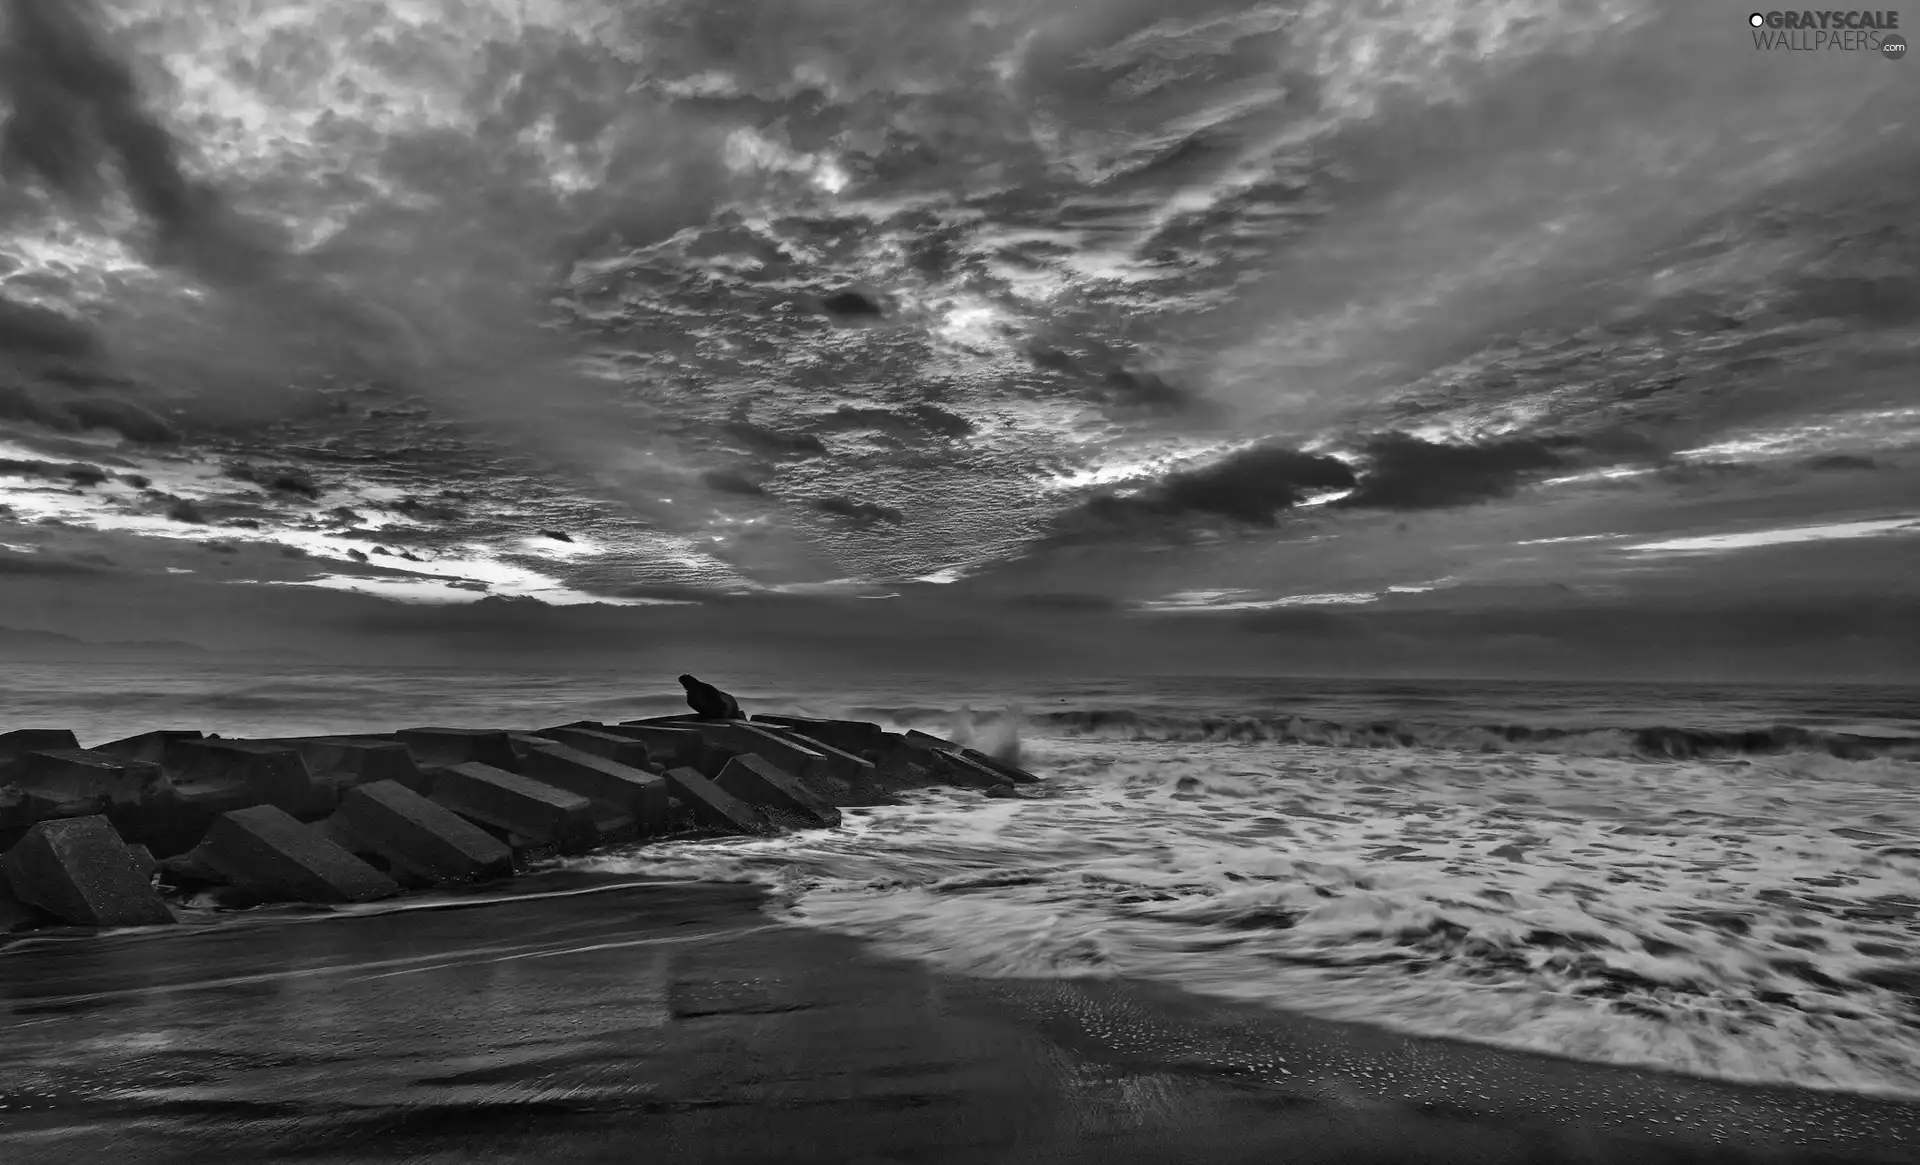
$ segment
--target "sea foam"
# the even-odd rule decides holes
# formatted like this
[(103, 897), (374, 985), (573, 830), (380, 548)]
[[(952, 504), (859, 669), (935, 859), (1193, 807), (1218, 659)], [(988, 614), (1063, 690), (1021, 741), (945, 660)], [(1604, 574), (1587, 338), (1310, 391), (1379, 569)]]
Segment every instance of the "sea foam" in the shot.
[(1050, 736), (1025, 740), (1027, 762), (1048, 778), (1038, 798), (992, 801), (962, 791), (919, 791), (901, 805), (853, 811), (841, 830), (654, 846), (586, 860), (600, 869), (760, 882), (772, 888), (781, 918), (869, 938), (885, 950), (963, 973), (991, 977), (1141, 976), (1209, 994), (1433, 1035), (1726, 1078), (1920, 1097), (1920, 764), (1884, 757), (1850, 762), (1819, 752), (1715, 761), (1405, 748), (1389, 751), (1261, 742), (1117, 740)]

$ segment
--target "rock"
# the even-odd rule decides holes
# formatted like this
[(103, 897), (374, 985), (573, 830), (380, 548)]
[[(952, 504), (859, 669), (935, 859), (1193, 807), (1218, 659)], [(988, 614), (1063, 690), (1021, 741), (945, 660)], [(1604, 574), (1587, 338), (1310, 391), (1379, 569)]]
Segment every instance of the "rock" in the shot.
[(757, 714), (752, 717), (753, 721), (791, 730), (856, 756), (869, 751), (880, 752), (884, 758), (894, 750), (887, 738), (889, 734), (875, 724), (855, 721), (845, 721), (775, 714)]
[(498, 730), (450, 728), (417, 728), (404, 730), (395, 734), (422, 766), (455, 766), (469, 762), (476, 762), (507, 771), (517, 769), (517, 756), (506, 733)]
[(0, 876), (0, 935), (58, 924), (60, 920), (40, 909), (15, 897), (4, 876)]
[(960, 745), (917, 730), (910, 730), (901, 737), (902, 743), (916, 762), (930, 770), (936, 778), (967, 787), (989, 788), (996, 785), (1009, 783), (1007, 778), (993, 768), (965, 756)]
[(89, 926), (131, 926), (170, 924), (176, 920), (152, 887), (150, 877), (103, 815), (38, 822), (0, 860), (0, 866), (15, 898), (71, 924)]
[(61, 750), (72, 750), (80, 747), (73, 733), (66, 729), (22, 729), (0, 733), (0, 762), (10, 761), (23, 753), (48, 749)]
[(467, 762), (433, 771), (430, 798), (467, 819), (523, 840), (523, 846), (557, 845), (563, 852), (590, 849), (596, 840), (595, 815), (590, 799), (481, 762)]
[(795, 742), (812, 749), (822, 756), (821, 775), (825, 780), (816, 777), (815, 785), (830, 803), (849, 805), (870, 805), (886, 802), (886, 796), (880, 786), (877, 766), (871, 761), (821, 742), (798, 730), (782, 733)]
[(0, 822), (0, 826), (112, 812), (118, 815), (134, 811), (142, 803), (151, 801), (169, 787), (165, 772), (156, 764), (127, 760), (92, 750), (63, 748), (23, 752), (0, 768), (0, 784), (16, 788), (22, 796), (8, 807), (12, 815), (26, 818), (18, 822)]
[(303, 820), (318, 820), (336, 809), (340, 791), (337, 786), (316, 780), (299, 749), (280, 743), (209, 738), (177, 742), (170, 749), (170, 767), (177, 765), (174, 784), (184, 797), (190, 794), (210, 803), (244, 798), (247, 804), (269, 804)]
[(668, 769), (664, 776), (670, 791), (697, 823), (742, 834), (772, 834), (777, 830), (764, 814), (696, 771), (685, 767)]
[(354, 787), (380, 781), (394, 781), (418, 792), (427, 784), (422, 770), (409, 749), (398, 740), (335, 736), (286, 738), (261, 742), (290, 747), (299, 752), (316, 782), (341, 794)]
[(134, 843), (127, 845), (127, 849), (137, 868), (151, 885), (159, 872), (159, 866), (151, 851), (144, 845)]
[(540, 730), (537, 735), (589, 754), (635, 768), (641, 768), (651, 759), (647, 747), (642, 740), (604, 731), (576, 726), (565, 726)]
[(204, 857), (196, 852), (188, 852), (164, 859), (158, 863), (160, 884), (170, 889), (185, 893), (229, 887), (233, 882), (231, 876), (207, 862)]
[(956, 751), (961, 747), (954, 742), (940, 738), (916, 729), (911, 729), (899, 737), (902, 743), (917, 754), (941, 751)]
[[(594, 828), (599, 845), (607, 846), (628, 844), (640, 840), (642, 833), (640, 826), (631, 815), (614, 811), (606, 803), (595, 802)], [(657, 832), (665, 832), (664, 826)]]
[(346, 792), (332, 821), (342, 822), (351, 833), (384, 858), (390, 869), (431, 884), (453, 881), (471, 881), (504, 876), (512, 872), (512, 853), (503, 843), (454, 812), (398, 782), (386, 780), (360, 785)]
[(302, 823), (275, 805), (259, 805), (222, 814), (216, 818), (195, 854), (196, 859), (226, 875), (233, 883), (269, 901), (299, 901), (323, 903), (365, 902), (395, 896), (401, 891), (393, 880), (326, 837), (321, 831)]
[(642, 743), (646, 748), (650, 763), (658, 763), (668, 766), (680, 764), (698, 767), (704, 747), (703, 738), (685, 722), (677, 721), (668, 724), (653, 722), (630, 722), (605, 727), (606, 733), (622, 736)]
[(811, 787), (815, 778), (825, 773), (826, 759), (822, 754), (774, 730), (742, 720), (688, 722), (708, 744), (736, 754), (751, 754), (765, 757)]
[(813, 827), (834, 827), (842, 823), (842, 815), (838, 809), (818, 799), (791, 775), (763, 757), (749, 754), (734, 757), (724, 767), (714, 784), (741, 800), (774, 814), (796, 819), (801, 825)]
[(627, 815), (638, 834), (652, 836), (668, 831), (668, 789), (661, 776), (559, 743), (551, 743), (546, 747), (530, 751), (522, 764), (527, 776), (610, 807), (617, 813)]
[(685, 690), (688, 704), (698, 716), (708, 719), (744, 719), (738, 700), (731, 695), (690, 675), (683, 674), (677, 678)]
[(164, 765), (168, 762), (170, 749), (176, 742), (203, 739), (203, 734), (198, 730), (155, 730), (95, 746), (94, 750), (125, 759)]
[(1036, 784), (1040, 779), (1035, 775), (983, 752), (970, 748), (959, 748), (958, 752), (961, 756), (983, 767), (990, 769), (1014, 784)]
[(956, 750), (936, 750), (933, 754), (933, 769), (937, 774), (958, 785), (988, 789), (1011, 784), (1000, 773), (965, 756)]

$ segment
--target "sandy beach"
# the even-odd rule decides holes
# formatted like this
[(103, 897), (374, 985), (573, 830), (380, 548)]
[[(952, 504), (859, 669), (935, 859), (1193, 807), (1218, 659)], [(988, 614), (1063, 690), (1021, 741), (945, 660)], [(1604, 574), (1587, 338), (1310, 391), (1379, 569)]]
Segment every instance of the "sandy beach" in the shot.
[(1906, 1161), (1920, 1144), (1920, 1107), (1824, 1093), (1736, 1086), (1387, 1033), (1121, 981), (971, 980), (875, 956), (854, 940), (771, 921), (751, 887), (552, 874), (493, 890), (343, 913), (255, 912), (157, 932), (45, 935), (0, 948), (8, 1055), (0, 1072), (0, 1156), (11, 1162), (392, 1161), (972, 1162), (1029, 1161), (1633, 1161)]

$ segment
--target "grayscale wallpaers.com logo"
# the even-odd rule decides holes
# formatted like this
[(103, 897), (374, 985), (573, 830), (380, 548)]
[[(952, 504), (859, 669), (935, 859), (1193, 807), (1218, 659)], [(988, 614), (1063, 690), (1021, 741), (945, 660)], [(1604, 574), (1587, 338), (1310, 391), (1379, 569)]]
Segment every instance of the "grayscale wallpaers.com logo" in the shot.
[(1753, 30), (1754, 48), (1762, 50), (1814, 51), (1871, 51), (1892, 59), (1905, 58), (1907, 47), (1904, 38), (1895, 31), (1899, 26), (1899, 13), (1895, 11), (1816, 10), (1754, 12), (1747, 19)]

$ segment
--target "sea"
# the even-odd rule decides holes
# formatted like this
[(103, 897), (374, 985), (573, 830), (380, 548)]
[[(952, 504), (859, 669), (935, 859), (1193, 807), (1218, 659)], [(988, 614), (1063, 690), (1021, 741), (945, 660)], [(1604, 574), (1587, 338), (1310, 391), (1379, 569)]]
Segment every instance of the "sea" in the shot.
[[(843, 716), (935, 732), (1017, 761), (1044, 779), (1016, 800), (953, 788), (907, 792), (898, 804), (850, 810), (842, 827), (771, 837), (647, 843), (556, 863), (554, 877), (615, 873), (760, 884), (777, 919), (865, 939), (885, 952), (982, 978), (1137, 978), (1207, 995), (1408, 1032), (1738, 1081), (1920, 1099), (1920, 691), (1886, 686), (1199, 677), (996, 680), (869, 674), (855, 683), (827, 676), (713, 676), (751, 711)], [(70, 726), (86, 745), (149, 729), (194, 727), (231, 736), (386, 730), (419, 725), (528, 727), (669, 713), (682, 705), (672, 677), (609, 671), (554, 672), (26, 663), (0, 667), (0, 727)]]

